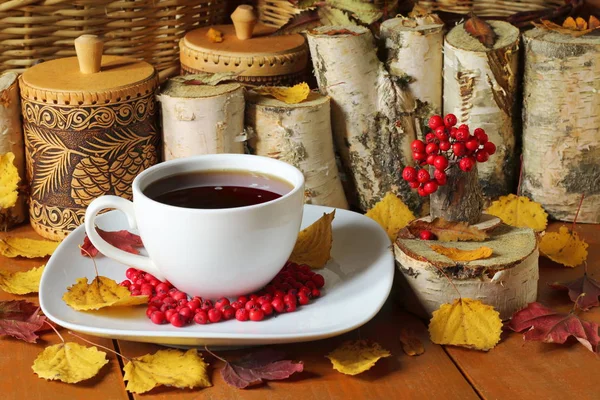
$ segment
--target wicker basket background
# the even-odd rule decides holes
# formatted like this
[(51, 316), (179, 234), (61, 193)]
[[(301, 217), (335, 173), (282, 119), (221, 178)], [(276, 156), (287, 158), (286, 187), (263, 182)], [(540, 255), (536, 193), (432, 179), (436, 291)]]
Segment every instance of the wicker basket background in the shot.
[(104, 54), (131, 56), (146, 61), (156, 66), (162, 80), (179, 72), (179, 51), (178, 42), (185, 32), (193, 28), (223, 22), (226, 17), (226, 0), (41, 0), (0, 0), (0, 71), (13, 70), (19, 72), (43, 60), (75, 55), (73, 40), (83, 34), (94, 34), (100, 36), (105, 41)]

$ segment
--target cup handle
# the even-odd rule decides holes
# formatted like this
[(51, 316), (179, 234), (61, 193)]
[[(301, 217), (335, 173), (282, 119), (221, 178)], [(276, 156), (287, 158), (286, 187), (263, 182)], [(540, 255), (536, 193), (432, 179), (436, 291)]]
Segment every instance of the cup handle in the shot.
[(132, 202), (117, 196), (110, 195), (106, 195), (95, 199), (91, 202), (86, 211), (84, 224), (86, 233), (92, 244), (104, 255), (123, 264), (137, 268), (153, 275), (160, 280), (165, 280), (163, 275), (154, 264), (149, 257), (130, 253), (113, 246), (102, 238), (95, 229), (95, 220), (99, 212), (108, 208), (113, 208), (122, 212), (126, 215), (130, 229), (137, 229), (137, 223), (135, 219), (135, 214)]

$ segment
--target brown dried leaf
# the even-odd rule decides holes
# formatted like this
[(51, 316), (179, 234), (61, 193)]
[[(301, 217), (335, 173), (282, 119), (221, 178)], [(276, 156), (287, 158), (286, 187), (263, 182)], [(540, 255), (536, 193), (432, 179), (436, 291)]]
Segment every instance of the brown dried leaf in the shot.
[(576, 21), (573, 28), (568, 27), (568, 28), (564, 26), (566, 24), (571, 27), (571, 23), (566, 20), (565, 21), (562, 26), (547, 20), (541, 20), (541, 23), (532, 22), (533, 25), (539, 28), (548, 30), (563, 34), (569, 35), (573, 37), (579, 37), (587, 34), (595, 30), (600, 28), (600, 21), (594, 18), (595, 21), (590, 17), (589, 29), (578, 30)]
[(474, 15), (470, 19), (466, 21), (464, 25), (464, 29), (473, 37), (479, 40), (485, 47), (489, 48), (493, 48), (497, 38), (496, 34), (488, 23)]
[(448, 221), (442, 218), (434, 218), (430, 223), (422, 220), (417, 220), (410, 223), (407, 227), (409, 231), (413, 236), (418, 237), (421, 231), (428, 230), (437, 236), (438, 240), (443, 242), (460, 241), (484, 241), (488, 236), (485, 232), (475, 227), (469, 225), (465, 222), (454, 222)]
[(594, 16), (592, 15), (589, 17), (588, 28), (593, 30), (596, 29), (600, 28), (600, 20)]
[(403, 352), (409, 356), (417, 356), (423, 354), (425, 351), (424, 347), (422, 343), (415, 335), (403, 327), (400, 331), (400, 336), (399, 338), (402, 345)]
[(588, 29), (588, 25), (586, 21), (582, 18), (581, 17), (577, 17), (575, 21), (577, 30), (584, 30)]

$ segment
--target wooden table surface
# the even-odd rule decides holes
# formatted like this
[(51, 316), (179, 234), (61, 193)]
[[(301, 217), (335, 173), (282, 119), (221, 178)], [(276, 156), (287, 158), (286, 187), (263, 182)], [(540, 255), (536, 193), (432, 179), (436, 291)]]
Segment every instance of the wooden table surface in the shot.
[[(60, 339), (52, 332), (44, 332), (36, 345), (0, 336), (0, 399), (75, 399), (96, 400), (143, 399), (148, 400), (171, 399), (289, 399), (293, 400), (328, 399), (532, 399), (600, 399), (599, 375), (600, 359), (575, 341), (566, 345), (558, 345), (523, 341), (521, 333), (504, 333), (499, 345), (487, 353), (448, 346), (443, 348), (428, 341), (427, 323), (403, 311), (391, 295), (385, 306), (374, 319), (359, 329), (334, 338), (313, 342), (277, 346), (291, 359), (305, 362), (305, 371), (288, 379), (245, 390), (239, 390), (229, 386), (223, 381), (218, 370), (222, 367), (222, 362), (203, 352), (204, 357), (211, 365), (210, 372), (213, 388), (190, 390), (161, 387), (142, 395), (131, 395), (126, 392), (119, 357), (107, 353), (110, 361), (96, 377), (77, 385), (39, 379), (31, 369), (34, 360), (46, 345), (58, 343)], [(330, 362), (325, 356), (345, 339), (367, 338), (375, 340), (392, 353), (391, 357), (380, 360), (371, 370), (354, 377), (344, 375), (332, 369)], [(573, 279), (583, 274), (583, 267), (565, 268), (541, 257), (538, 301), (567, 312), (572, 305), (565, 293), (551, 290), (546, 283)], [(588, 272), (600, 280), (600, 225), (579, 225), (576, 230), (589, 243)], [(101, 339), (87, 336), (92, 341), (117, 350), (128, 358), (155, 352), (161, 346), (123, 341)], [(412, 330), (423, 342), (427, 352), (417, 357), (409, 357), (402, 352), (398, 331), (403, 327)], [(0, 270), (25, 270), (42, 264), (43, 260), (6, 259), (0, 256)], [(0, 238), (10, 235), (37, 237), (28, 226), (22, 226), (8, 233), (0, 233)], [(0, 300), (25, 299), (37, 303), (37, 295), (15, 296), (0, 291)], [(585, 318), (600, 323), (600, 307), (585, 313)], [(245, 354), (244, 350), (220, 352), (230, 359)], [(548, 230), (555, 231), (561, 224), (553, 222)]]

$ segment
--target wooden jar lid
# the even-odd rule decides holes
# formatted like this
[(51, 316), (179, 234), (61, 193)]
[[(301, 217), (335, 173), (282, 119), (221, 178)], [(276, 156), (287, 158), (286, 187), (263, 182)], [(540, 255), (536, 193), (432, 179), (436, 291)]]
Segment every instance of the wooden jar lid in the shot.
[(233, 25), (220, 25), (211, 27), (223, 33), (223, 41), (218, 43), (212, 42), (206, 35), (210, 27), (204, 27), (188, 32), (180, 42), (180, 60), (184, 71), (193, 73), (200, 72), (218, 73), (223, 72), (233, 72), (242, 77), (270, 77), (292, 75), (301, 73), (305, 70), (308, 60), (308, 50), (305, 38), (299, 34), (276, 36), (269, 36), (274, 29), (258, 23), (254, 28), (253, 36), (245, 40), (238, 39)]
[(78, 57), (64, 58), (45, 62), (32, 67), (25, 71), (21, 78), (21, 96), (30, 100), (51, 104), (64, 105), (90, 105), (116, 103), (145, 95), (153, 91), (158, 85), (158, 77), (153, 66), (149, 63), (122, 56), (102, 55), (102, 43), (90, 35), (84, 35), (85, 39), (91, 40), (90, 45), (96, 46), (88, 52), (77, 47)]

